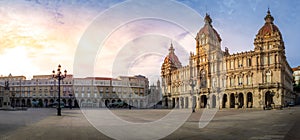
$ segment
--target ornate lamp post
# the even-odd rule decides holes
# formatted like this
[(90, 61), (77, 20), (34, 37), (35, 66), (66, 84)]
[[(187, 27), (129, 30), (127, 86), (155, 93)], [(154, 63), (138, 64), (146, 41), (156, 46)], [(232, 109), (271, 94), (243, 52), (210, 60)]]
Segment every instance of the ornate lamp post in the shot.
[(189, 83), (192, 89), (191, 91), (191, 95), (192, 99), (191, 97), (192, 101), (192, 111), (194, 114), (195, 110), (195, 104), (193, 95), (195, 84), (196, 86), (194, 79), (193, 81), (193, 77), (191, 77), (190, 82), (191, 83)]
[(52, 78), (58, 79), (58, 105), (57, 112), (57, 116), (61, 116), (61, 108), (60, 104), (61, 106), (60, 101), (60, 81), (64, 79), (64, 77), (65, 79), (67, 75), (67, 71), (65, 70), (63, 75), (60, 70), (61, 70), (61, 65), (58, 65), (57, 73), (55, 73), (55, 70), (52, 71), (53, 75), (52, 74)]

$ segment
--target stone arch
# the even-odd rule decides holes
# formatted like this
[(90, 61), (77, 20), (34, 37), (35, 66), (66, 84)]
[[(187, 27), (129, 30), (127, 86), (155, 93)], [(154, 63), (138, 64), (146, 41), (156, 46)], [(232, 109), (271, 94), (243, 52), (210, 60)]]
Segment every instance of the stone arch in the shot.
[(54, 99), (50, 99), (50, 104), (53, 104), (54, 103)]
[(62, 102), (64, 103), (65, 106), (66, 104), (67, 103), (65, 98), (63, 100), (62, 98)]
[(223, 94), (222, 103), (222, 108), (226, 108), (226, 105), (228, 101), (227, 102), (228, 99), (227, 94)]
[(22, 99), (21, 102), (21, 106), (24, 107), (26, 102), (25, 103), (25, 99)]
[(243, 93), (239, 93), (238, 96), (238, 102), (239, 108), (242, 108), (244, 105), (244, 97)]
[(251, 92), (248, 92), (247, 95), (247, 108), (252, 108), (253, 104), (253, 96)]
[(271, 107), (271, 104), (274, 104), (273, 100), (273, 96), (275, 96), (269, 91), (268, 90), (265, 94), (265, 106), (267, 107)]
[(176, 100), (175, 102), (176, 98), (172, 98), (172, 108), (175, 108), (176, 104)]
[(20, 106), (20, 99), (16, 99), (16, 104), (15, 102), (17, 108), (18, 107)]
[(35, 107), (37, 107), (37, 100), (36, 99), (32, 99), (31, 103), (32, 101), (32, 106)]
[(230, 108), (234, 108), (235, 106), (235, 97), (234, 93), (231, 93), (230, 96)]
[(44, 99), (44, 106), (47, 107), (48, 107), (48, 99)]
[(68, 99), (68, 105), (70, 108), (73, 107), (73, 103), (72, 99)]
[(38, 102), (38, 107), (43, 107), (43, 103), (42, 99), (39, 99)]
[(32, 106), (30, 98), (29, 100), (28, 98), (26, 103), (28, 104), (25, 106), (30, 107)]
[(201, 95), (201, 103), (200, 107), (203, 108), (205, 108), (207, 104), (207, 96), (205, 95)]
[(105, 105), (107, 108), (110, 102), (107, 98), (105, 101)]
[(168, 98), (166, 96), (165, 101), (165, 106), (168, 107)]
[(75, 108), (79, 108), (80, 107), (77, 99), (75, 99), (74, 102), (74, 106)]
[(30, 99), (27, 99), (27, 107), (31, 107), (32, 106), (31, 101)]

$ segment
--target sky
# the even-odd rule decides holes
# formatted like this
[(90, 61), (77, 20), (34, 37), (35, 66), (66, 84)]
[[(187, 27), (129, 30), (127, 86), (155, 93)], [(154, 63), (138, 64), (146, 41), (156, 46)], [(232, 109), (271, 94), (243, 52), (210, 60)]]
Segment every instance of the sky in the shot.
[[(228, 47), (231, 53), (254, 50), (253, 43), (255, 36), (264, 23), (264, 18), (269, 7), (272, 15), (275, 19), (274, 22), (282, 33), (285, 45), (287, 59), (291, 67), (299, 66), (299, 49), (298, 45), (300, 18), (297, 14), (300, 10), (300, 2), (296, 0), (290, 0), (286, 1), (278, 0), (193, 0), (164, 1), (158, 8), (155, 0), (144, 5), (140, 2), (134, 6), (118, 0), (81, 0), (65, 1), (55, 0), (51, 1), (33, 0), (0, 0), (0, 75), (6, 76), (11, 73), (13, 75), (23, 75), (30, 79), (32, 75), (51, 74), (53, 69), (59, 64), (71, 74), (78, 74), (78, 76), (95, 76), (116, 77), (120, 75), (144, 75), (150, 78), (150, 84), (159, 79), (161, 65), (172, 42), (175, 48), (175, 52), (183, 65), (187, 65), (189, 52), (195, 50), (195, 43), (193, 39), (204, 23), (202, 18), (207, 12), (213, 20), (213, 26), (222, 38), (222, 48)], [(115, 24), (120, 21), (124, 21), (130, 12), (135, 10), (141, 16), (157, 12), (163, 9), (166, 11), (157, 14), (157, 18), (136, 19), (123, 22), (119, 25)], [(103, 36), (106, 39), (95, 48), (91, 48), (92, 44), (88, 42), (83, 42), (85, 37), (93, 41), (97, 42), (107, 31), (108, 36)], [(87, 33), (95, 23), (99, 23), (96, 30), (104, 33), (86, 36)], [(113, 14), (118, 8), (123, 6), (122, 15)], [(186, 10), (182, 9), (178, 4), (185, 6)], [(100, 25), (98, 19), (103, 19)], [(83, 71), (90, 68), (90, 71)]]

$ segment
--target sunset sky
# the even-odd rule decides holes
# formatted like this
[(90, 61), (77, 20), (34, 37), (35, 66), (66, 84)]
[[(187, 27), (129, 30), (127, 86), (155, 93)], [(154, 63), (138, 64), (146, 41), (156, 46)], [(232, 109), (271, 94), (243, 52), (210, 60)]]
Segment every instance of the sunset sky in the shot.
[[(70, 74), (79, 67), (73, 68), (75, 55), (79, 43), (83, 35), (89, 27), (103, 12), (108, 11), (113, 7), (117, 7), (121, 5), (123, 1), (113, 0), (102, 0), (98, 1), (90, 0), (59, 1), (21, 0), (16, 1), (4, 0), (0, 0), (0, 75), (6, 76), (10, 73), (13, 75), (23, 75), (30, 79), (32, 75), (45, 74), (51, 74), (52, 70), (57, 68), (57, 64), (61, 64), (63, 69), (67, 69)], [(187, 65), (188, 55), (189, 51), (195, 51), (195, 42), (190, 40), (196, 33), (187, 34), (175, 24), (170, 24), (164, 19), (158, 20), (146, 19), (129, 22), (113, 30), (101, 48), (97, 52), (93, 63), (84, 65), (81, 62), (80, 69), (84, 69), (88, 65), (94, 65), (94, 70), (92, 74), (80, 75), (78, 76), (101, 76), (114, 77), (118, 75), (132, 75), (141, 74), (149, 77), (152, 83), (159, 78), (160, 72), (160, 67), (171, 43), (175, 45), (175, 51), (183, 65)], [(274, 23), (278, 26), (282, 34), (285, 43), (287, 59), (292, 68), (299, 65), (300, 57), (298, 54), (300, 50), (298, 43), (300, 30), (300, 17), (296, 14), (300, 13), (300, 2), (296, 0), (283, 1), (273, 0), (177, 0), (178, 4), (184, 5), (191, 11), (193, 11), (199, 15), (199, 19), (195, 19), (198, 23), (196, 28), (200, 29), (203, 25), (203, 16), (207, 11), (211, 16), (214, 28), (219, 32), (222, 39), (222, 48), (228, 47), (231, 53), (253, 50), (253, 41), (258, 31), (264, 24), (264, 18), (269, 6), (272, 15), (275, 19)], [(184, 20), (191, 15), (187, 15), (171, 5), (163, 14), (175, 12), (176, 18)], [(112, 23), (105, 23), (98, 27), (104, 30), (109, 28)], [(143, 7), (140, 13), (147, 12), (152, 6)], [(90, 54), (85, 54), (76, 60), (82, 60)], [(118, 72), (122, 67), (126, 68), (125, 72)], [(114, 16), (112, 20), (117, 20), (122, 17)], [(127, 11), (123, 10), (125, 17)], [(131, 5), (126, 5), (129, 10)], [(87, 49), (89, 49), (88, 44), (85, 44)], [(149, 51), (157, 52), (148, 54)], [(97, 38), (97, 35), (90, 38)]]

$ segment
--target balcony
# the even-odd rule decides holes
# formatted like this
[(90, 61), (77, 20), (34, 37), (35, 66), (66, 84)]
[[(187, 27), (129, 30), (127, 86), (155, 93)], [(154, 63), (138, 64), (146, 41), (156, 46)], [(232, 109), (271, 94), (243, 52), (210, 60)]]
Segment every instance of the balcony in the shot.
[(276, 88), (280, 87), (280, 84), (278, 83), (259, 83), (259, 86), (258, 84), (259, 89), (272, 88)]

